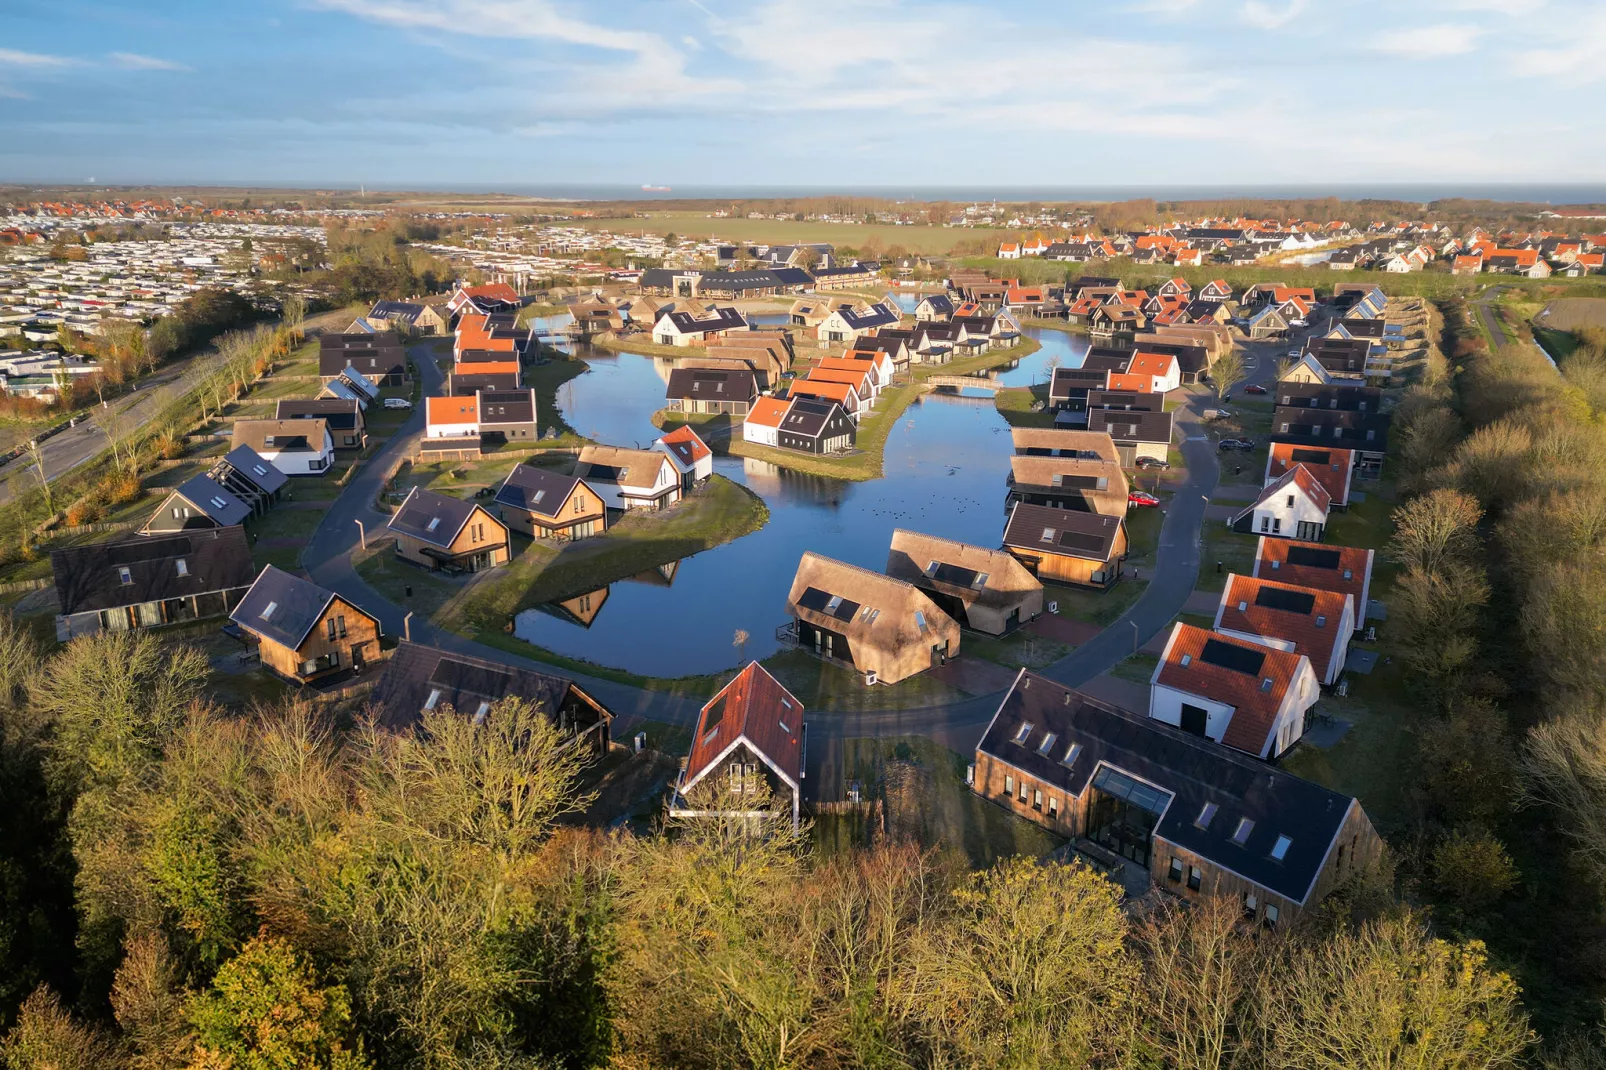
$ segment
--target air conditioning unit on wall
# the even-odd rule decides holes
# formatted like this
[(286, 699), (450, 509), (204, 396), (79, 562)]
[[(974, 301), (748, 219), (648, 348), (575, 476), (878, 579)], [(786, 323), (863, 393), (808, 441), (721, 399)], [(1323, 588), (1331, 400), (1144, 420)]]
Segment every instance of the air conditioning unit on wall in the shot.
[(1047, 604), (1047, 612), (1051, 614), (1057, 614), (1058, 610), (1058, 606), (1057, 601), (1049, 601)]
[(878, 675), (876, 670), (867, 670), (864, 675), (865, 682), (866, 686), (874, 686), (878, 681)]

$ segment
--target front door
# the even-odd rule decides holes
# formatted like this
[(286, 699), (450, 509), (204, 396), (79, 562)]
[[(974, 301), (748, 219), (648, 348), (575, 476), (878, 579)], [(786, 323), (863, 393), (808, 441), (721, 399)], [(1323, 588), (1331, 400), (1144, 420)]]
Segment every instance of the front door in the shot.
[(1199, 707), (1184, 703), (1181, 707), (1181, 714), (1180, 727), (1185, 731), (1200, 737), (1205, 736), (1208, 719), (1208, 711)]

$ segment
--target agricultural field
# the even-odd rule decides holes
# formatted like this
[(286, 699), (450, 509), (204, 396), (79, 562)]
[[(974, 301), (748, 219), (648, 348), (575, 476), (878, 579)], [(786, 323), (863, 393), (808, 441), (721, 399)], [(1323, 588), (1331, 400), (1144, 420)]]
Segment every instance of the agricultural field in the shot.
[(1584, 327), (1595, 327), (1606, 328), (1606, 298), (1562, 298), (1551, 301), (1535, 318), (1551, 329), (1572, 332)]
[(684, 238), (777, 244), (793, 244), (823, 242), (864, 251), (867, 247), (885, 250), (897, 245), (915, 254), (945, 254), (962, 242), (1014, 240), (1020, 232), (998, 228), (954, 228), (924, 225), (861, 225), (766, 219), (715, 218), (704, 212), (680, 212), (664, 211), (629, 219), (600, 219), (584, 222), (589, 229), (622, 232), (644, 232), (662, 235), (672, 233)]

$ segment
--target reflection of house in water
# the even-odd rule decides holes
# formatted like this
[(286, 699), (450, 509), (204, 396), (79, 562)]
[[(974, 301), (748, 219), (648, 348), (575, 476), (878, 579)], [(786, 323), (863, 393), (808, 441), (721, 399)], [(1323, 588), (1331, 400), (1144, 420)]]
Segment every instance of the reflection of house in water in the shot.
[(839, 507), (845, 497), (848, 489), (844, 481), (800, 472), (762, 460), (743, 458), (744, 481), (749, 490), (765, 498), (783, 496), (789, 501), (822, 506)]
[(629, 582), (658, 587), (671, 587), (680, 567), (681, 560), (676, 560), (641, 572), (624, 578), (623, 582)]
[(542, 605), (537, 608), (551, 615), (589, 629), (608, 597), (611, 587), (605, 586), (597, 590), (577, 595), (565, 600)]

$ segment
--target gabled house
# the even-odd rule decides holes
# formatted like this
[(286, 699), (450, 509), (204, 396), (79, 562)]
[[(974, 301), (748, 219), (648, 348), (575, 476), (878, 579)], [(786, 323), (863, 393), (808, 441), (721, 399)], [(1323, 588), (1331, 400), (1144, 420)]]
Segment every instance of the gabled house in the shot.
[(841, 453), (853, 449), (856, 438), (856, 422), (839, 402), (822, 393), (812, 392), (806, 396), (795, 391), (776, 429), (775, 444), (778, 448), (795, 450), (818, 455)]
[(809, 296), (797, 299), (792, 305), (788, 314), (789, 323), (794, 326), (814, 328), (831, 313), (831, 301), (825, 298)]
[(915, 319), (920, 322), (946, 322), (954, 313), (954, 304), (951, 298), (945, 294), (932, 294), (924, 297), (916, 307), (914, 314)]
[(227, 527), (241, 524), (254, 513), (252, 507), (208, 475), (196, 475), (169, 493), (139, 532), (146, 535), (178, 531)]
[(1089, 409), (1087, 425), (1089, 431), (1108, 433), (1114, 442), (1123, 467), (1132, 467), (1141, 458), (1167, 460), (1173, 432), (1173, 413), (1157, 412)]
[(890, 353), (878, 350), (855, 349), (847, 351), (844, 357), (825, 357), (820, 359), (814, 370), (845, 372), (869, 376), (869, 392), (873, 398), (890, 385), (895, 373), (895, 359)]
[(914, 585), (808, 551), (803, 554), (787, 599), (787, 610), (794, 622), (792, 629), (797, 642), (823, 657), (844, 662), (874, 682), (891, 684), (941, 664), (960, 653), (960, 626)]
[(373, 695), (377, 724), (393, 733), (416, 731), (427, 711), (449, 710), (479, 725), (492, 715), (495, 704), (507, 700), (522, 700), (539, 708), (567, 740), (565, 747), (576, 747), (597, 759), (607, 753), (614, 713), (570, 679), (526, 668), (403, 640), (392, 653)]
[(271, 565), (264, 568), (229, 617), (244, 634), (264, 666), (289, 681), (306, 684), (349, 670), (360, 672), (366, 663), (380, 656), (380, 621), (342, 597)]
[(1121, 517), (1040, 506), (1016, 502), (1011, 507), (1003, 538), (1003, 546), (1033, 575), (1042, 581), (1101, 588), (1109, 587), (1119, 579), (1128, 544), (1124, 521)]
[(1176, 622), (1151, 679), (1149, 717), (1262, 759), (1273, 760), (1286, 753), (1303, 734), (1306, 715), (1320, 697), (1320, 684), (1306, 656)]
[[(788, 411), (790, 399), (761, 396), (755, 402), (742, 425), (743, 441), (778, 448), (778, 438), (780, 426)], [(845, 413), (842, 418), (851, 424)]]
[(1269, 448), (1264, 480), (1267, 485), (1275, 482), (1288, 473), (1296, 466), (1302, 466), (1327, 491), (1331, 507), (1345, 508), (1349, 504), (1353, 470), (1353, 451), (1342, 449), (1304, 447), (1284, 442), (1272, 442)]
[(324, 334), (319, 336), (319, 374), (324, 383), (340, 378), (348, 367), (371, 384), (402, 385), (406, 379), (406, 355), (398, 337), (392, 331), (377, 334)]
[(1354, 629), (1359, 632), (1367, 615), (1374, 551), (1370, 549), (1326, 545), (1263, 536), (1258, 541), (1256, 558), (1252, 574), (1255, 578), (1275, 580), (1291, 584), (1349, 595), (1354, 605)]
[(1023, 456), (1078, 458), (1119, 462), (1119, 456), (1113, 441), (1108, 434), (1082, 430), (1011, 427), (1013, 453)]
[(1354, 599), (1347, 594), (1230, 573), (1215, 616), (1214, 629), (1230, 636), (1306, 655), (1322, 685), (1334, 684), (1343, 670), (1349, 642), (1354, 631)]
[(275, 419), (281, 421), (300, 419), (321, 419), (326, 423), (336, 453), (357, 454), (366, 446), (365, 418), (362, 406), (355, 400), (335, 398), (287, 398), (277, 401)]
[(860, 395), (857, 388), (850, 384), (823, 379), (805, 378), (793, 380), (790, 389), (790, 396), (798, 400), (809, 399), (836, 404), (856, 423), (871, 411), (869, 399)]
[[(762, 820), (789, 809), (793, 829), (799, 827), (801, 784), (804, 774), (805, 725), (803, 704), (757, 662), (751, 662), (715, 695), (700, 711), (691, 749), (676, 780), (668, 808), (672, 817)], [(767, 795), (769, 807), (761, 809), (757, 803)]]
[(994, 635), (1005, 635), (1042, 614), (1044, 594), (1042, 584), (1006, 551), (989, 549), (897, 528), (893, 534), (885, 572), (890, 577), (916, 586), (961, 626)]
[(1233, 530), (1285, 537), (1308, 541), (1319, 541), (1325, 529), (1331, 504), (1330, 492), (1304, 465), (1295, 461), (1290, 469), (1264, 486), (1258, 498), (1231, 518), (1227, 523)]
[(473, 573), (504, 564), (510, 559), (510, 547), (507, 527), (487, 510), (475, 502), (436, 493), (415, 486), (387, 522), (387, 529), (396, 539), (396, 557), (433, 570)]
[(689, 425), (684, 425), (654, 440), (653, 449), (667, 454), (681, 476), (683, 490), (689, 491), (696, 485), (711, 477), (713, 465), (713, 452)]
[(1011, 471), (1005, 503), (1022, 502), (1032, 505), (1096, 513), (1119, 518), (1126, 516), (1129, 488), (1125, 473), (1117, 460), (1017, 455), (1010, 457)]
[(1169, 353), (1149, 352), (1139, 348), (1133, 354), (1125, 372), (1110, 374), (1109, 389), (1152, 393), (1162, 395), (1181, 386), (1181, 369), (1175, 357)]
[(666, 454), (650, 450), (639, 450), (608, 446), (584, 446), (579, 453), (575, 473), (602, 497), (607, 508), (619, 510), (638, 509), (659, 510), (679, 502), (683, 494), (680, 476), (674, 464)]
[(607, 525), (606, 508), (602, 497), (577, 477), (530, 465), (520, 464), (515, 466), (499, 487), (493, 500), (502, 521), (507, 527), (531, 537), (567, 541), (590, 537), (604, 531)]
[(51, 550), (50, 561), (60, 611), (55, 619), (58, 642), (105, 631), (119, 632), (226, 615), (239, 601), (254, 580), (255, 570), (243, 528), (234, 526), (127, 537), (113, 541)]
[(1200, 289), (1197, 297), (1202, 300), (1219, 303), (1224, 303), (1233, 300), (1233, 290), (1224, 280), (1217, 279), (1210, 282)]
[(671, 411), (701, 414), (725, 414), (735, 417), (745, 417), (759, 392), (753, 373), (748, 369), (724, 368), (717, 369), (681, 367), (671, 371), (666, 390), (667, 407)]
[(233, 448), (208, 471), (207, 477), (246, 504), (254, 515), (260, 515), (277, 502), (284, 486), (288, 483), (288, 477), (249, 447), (241, 445)]
[(704, 346), (721, 339), (729, 334), (748, 330), (749, 325), (744, 315), (732, 306), (713, 306), (703, 311), (702, 315), (687, 311), (670, 310), (660, 315), (652, 327), (653, 341), (658, 344), (683, 347), (690, 346)]
[(1262, 339), (1281, 338), (1286, 336), (1289, 326), (1287, 320), (1274, 304), (1269, 303), (1262, 306), (1245, 320), (1244, 331), (1252, 339)]
[(452, 316), (466, 314), (488, 314), (498, 312), (515, 312), (521, 307), (522, 299), (510, 285), (503, 283), (494, 283), (472, 286), (458, 286), (445, 306)]
[(999, 706), (977, 746), (971, 784), (976, 794), (1146, 877), (1146, 884), (1190, 901), (1216, 896), (1237, 903), (1247, 921), (1274, 927), (1290, 924), (1353, 874), (1366, 870), (1382, 853), (1382, 842), (1358, 802), (1236, 751), (1093, 698), (1023, 669)]
[(1391, 418), (1388, 414), (1279, 405), (1273, 411), (1270, 440), (1275, 443), (1286, 443), (1313, 448), (1345, 449), (1355, 451), (1355, 467), (1363, 475), (1376, 474), (1385, 460)]
[(872, 304), (863, 301), (855, 303), (847, 302), (838, 304), (819, 324), (815, 331), (818, 340), (828, 343), (853, 343), (866, 335), (872, 335), (882, 328), (897, 327), (901, 321), (901, 312), (883, 302)]
[(235, 444), (247, 446), (288, 476), (323, 476), (333, 464), (335, 446), (327, 421), (321, 417), (290, 419), (260, 419), (238, 420), (233, 424), (232, 439)]

